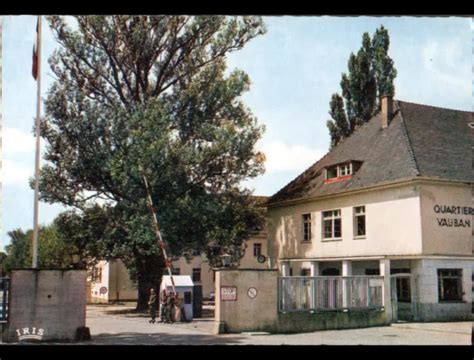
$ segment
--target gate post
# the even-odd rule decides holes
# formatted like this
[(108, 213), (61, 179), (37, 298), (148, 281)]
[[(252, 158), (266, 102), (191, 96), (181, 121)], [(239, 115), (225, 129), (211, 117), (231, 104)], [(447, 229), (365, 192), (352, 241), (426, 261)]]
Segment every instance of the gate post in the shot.
[(387, 323), (392, 323), (392, 312), (391, 289), (390, 265), (390, 259), (380, 259), (380, 275), (384, 277), (384, 285), (382, 291), (383, 304)]
[(351, 301), (349, 300), (350, 294), (349, 285), (350, 287), (350, 282), (348, 277), (352, 275), (352, 262), (350, 261), (343, 261), (342, 264), (342, 276), (341, 280), (342, 284), (342, 290), (343, 304), (342, 304), (344, 309), (348, 309), (351, 305)]

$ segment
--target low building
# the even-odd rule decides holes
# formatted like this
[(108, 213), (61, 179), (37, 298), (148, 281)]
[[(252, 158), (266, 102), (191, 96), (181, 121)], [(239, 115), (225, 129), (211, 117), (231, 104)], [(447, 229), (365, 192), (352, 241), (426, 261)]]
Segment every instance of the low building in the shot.
[(322, 158), (269, 199), (267, 208), (268, 254), (271, 268), (279, 269), (281, 276), (312, 276), (391, 275), (395, 318), (428, 321), (467, 319), (471, 318), (473, 257), (473, 213), (471, 189), (473, 181), (471, 150), (473, 127), (473, 113), (397, 101), (385, 96), (381, 101), (381, 112), (336, 146)]
[[(123, 262), (119, 260), (113, 261), (101, 261), (94, 267), (90, 269), (89, 284), (91, 296), (90, 301), (94, 303), (102, 303), (124, 301), (135, 301), (138, 297), (138, 291), (137, 284), (130, 279), (128, 272)], [(208, 299), (213, 291), (214, 293), (215, 272), (209, 265), (206, 256), (202, 255), (198, 255), (189, 260), (184, 257), (180, 257), (172, 262), (172, 271), (174, 275), (190, 275), (195, 286), (202, 286), (202, 292), (203, 298)], [(267, 262), (258, 262), (258, 255), (265, 255), (266, 243), (267, 236), (265, 230), (259, 234), (249, 239), (245, 242), (246, 246), (246, 250), (240, 262), (239, 268), (254, 268), (256, 269), (267, 268)]]
[(114, 261), (100, 261), (91, 269), (89, 269), (90, 274), (88, 278), (88, 287), (90, 290), (90, 297), (89, 301), (93, 303), (103, 303), (125, 301), (133, 301), (137, 300), (138, 294), (137, 284), (130, 279), (128, 271), (121, 260)]

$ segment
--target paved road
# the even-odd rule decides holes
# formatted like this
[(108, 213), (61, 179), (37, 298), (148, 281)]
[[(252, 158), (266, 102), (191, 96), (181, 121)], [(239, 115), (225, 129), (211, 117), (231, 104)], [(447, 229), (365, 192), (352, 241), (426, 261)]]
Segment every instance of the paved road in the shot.
[(246, 333), (238, 334), (213, 335), (213, 318), (198, 319), (190, 323), (164, 324), (149, 324), (146, 315), (126, 313), (126, 307), (96, 306), (89, 306), (87, 312), (87, 326), (91, 329), (92, 341), (87, 344), (126, 345), (162, 345), (166, 344), (185, 345), (302, 345), (471, 345), (472, 322), (433, 323), (401, 323), (390, 326), (361, 329), (322, 331), (310, 333), (285, 335), (253, 334)]

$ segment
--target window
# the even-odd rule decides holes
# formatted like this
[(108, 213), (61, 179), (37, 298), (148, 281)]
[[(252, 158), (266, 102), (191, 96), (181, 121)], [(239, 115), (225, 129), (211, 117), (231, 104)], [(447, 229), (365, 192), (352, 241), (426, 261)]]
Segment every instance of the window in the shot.
[(326, 168), (326, 180), (336, 180), (337, 178), (344, 177), (351, 175), (352, 175), (355, 166), (357, 169), (357, 165), (353, 166), (353, 162), (349, 162), (351, 163), (347, 163)]
[(308, 242), (312, 241), (311, 240), (311, 214), (303, 214), (302, 217), (302, 222), (303, 230), (302, 228), (303, 234), (303, 241)]
[(342, 237), (341, 218), (341, 209), (337, 210), (327, 211), (323, 212), (323, 239), (334, 239)]
[(349, 164), (345, 165), (343, 165), (339, 166), (339, 176), (346, 176), (351, 174), (351, 165)]
[(257, 257), (261, 255), (262, 245), (261, 243), (255, 243), (253, 249), (254, 257)]
[(103, 282), (102, 281), (102, 268), (100, 267), (94, 267), (92, 271), (92, 282), (99, 283)]
[(308, 268), (302, 268), (300, 273), (302, 277), (303, 276), (310, 276), (311, 274), (311, 270)]
[(329, 184), (334, 182), (346, 180), (351, 178), (353, 174), (359, 170), (362, 165), (362, 161), (356, 160), (348, 160), (344, 162), (326, 167), (325, 168), (325, 183)]
[(326, 171), (326, 179), (330, 179), (337, 178), (338, 176), (338, 170), (337, 166), (329, 168)]
[(359, 207), (355, 207), (354, 209), (355, 221), (355, 236), (360, 237), (364, 237), (366, 234), (366, 221), (365, 210), (365, 206), (361, 206)]
[(462, 269), (438, 269), (438, 281), (439, 297), (439, 301), (447, 302), (452, 301), (462, 301)]
[(201, 268), (193, 268), (192, 273), (192, 278), (193, 282), (200, 282), (201, 280)]
[(180, 268), (172, 268), (171, 271), (172, 275), (174, 275), (179, 276), (180, 274)]

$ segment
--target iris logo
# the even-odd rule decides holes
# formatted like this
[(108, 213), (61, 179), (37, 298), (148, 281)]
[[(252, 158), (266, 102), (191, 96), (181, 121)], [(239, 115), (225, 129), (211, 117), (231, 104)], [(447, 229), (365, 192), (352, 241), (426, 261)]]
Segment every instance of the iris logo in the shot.
[(20, 341), (23, 340), (33, 339), (38, 340), (42, 340), (44, 333), (44, 329), (40, 328), (32, 327), (33, 328), (26, 327), (21, 329), (16, 329), (16, 333)]

